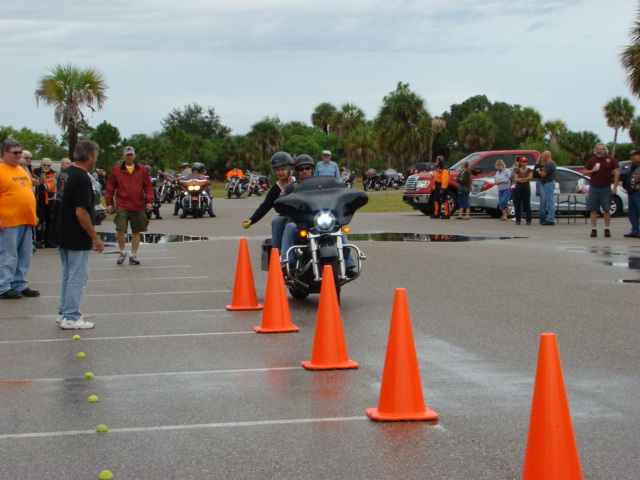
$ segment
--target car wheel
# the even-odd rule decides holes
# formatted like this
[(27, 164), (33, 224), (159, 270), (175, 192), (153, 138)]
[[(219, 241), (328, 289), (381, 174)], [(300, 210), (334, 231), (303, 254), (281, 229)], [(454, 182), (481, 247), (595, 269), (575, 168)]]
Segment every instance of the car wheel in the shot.
[(622, 203), (621, 199), (617, 196), (613, 196), (612, 199), (611, 210), (610, 208), (611, 217), (615, 217), (621, 215), (622, 211)]

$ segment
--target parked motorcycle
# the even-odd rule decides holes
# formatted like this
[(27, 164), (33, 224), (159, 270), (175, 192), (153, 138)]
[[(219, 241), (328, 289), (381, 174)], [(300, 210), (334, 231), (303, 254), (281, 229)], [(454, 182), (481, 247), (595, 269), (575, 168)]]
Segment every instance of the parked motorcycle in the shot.
[(206, 189), (211, 183), (207, 177), (197, 178), (187, 176), (183, 178), (178, 178), (178, 185), (184, 190), (184, 195), (182, 202), (183, 213), (181, 218), (190, 215), (194, 218), (199, 218), (208, 212), (210, 199), (205, 193)]
[(174, 201), (176, 193), (175, 183), (176, 181), (176, 177), (169, 173), (165, 172), (160, 172), (158, 175), (158, 183), (161, 181), (157, 188), (158, 200), (161, 203), (171, 203)]
[(380, 176), (379, 182), (381, 189), (385, 190), (389, 188), (399, 189), (403, 182), (400, 176), (396, 170), (391, 168), (386, 169)]
[(258, 196), (262, 195), (263, 191), (260, 185), (260, 175), (255, 172), (249, 172), (248, 176), (247, 189), (247, 196), (249, 197), (254, 194)]
[(227, 191), (228, 198), (231, 198), (234, 194), (238, 199), (247, 189), (247, 183), (244, 178), (240, 178), (238, 175), (233, 175), (228, 179), (225, 187)]
[(355, 173), (343, 167), (340, 169), (341, 173), (341, 178), (342, 182), (346, 184), (348, 188), (353, 188), (353, 186), (355, 182)]
[(365, 174), (363, 181), (363, 185), (364, 191), (368, 191), (370, 189), (380, 190), (381, 186), (380, 183), (381, 177), (377, 170), (370, 168)]
[[(356, 245), (343, 243), (343, 234), (348, 231), (348, 225), (356, 211), (368, 202), (368, 195), (361, 191), (347, 188), (345, 184), (331, 177), (312, 177), (304, 181), (293, 193), (283, 196), (276, 200), (273, 208), (280, 214), (286, 216), (296, 223), (297, 243), (286, 252), (287, 257), (296, 259), (286, 266), (285, 282), (292, 297), (300, 299), (320, 292), (324, 265), (331, 265), (338, 299), (340, 298), (341, 287), (359, 277), (365, 255)], [(262, 270), (268, 270), (268, 260), (271, 248), (270, 238), (263, 243)], [(345, 255), (348, 250), (355, 261), (354, 274), (348, 276), (345, 261)]]

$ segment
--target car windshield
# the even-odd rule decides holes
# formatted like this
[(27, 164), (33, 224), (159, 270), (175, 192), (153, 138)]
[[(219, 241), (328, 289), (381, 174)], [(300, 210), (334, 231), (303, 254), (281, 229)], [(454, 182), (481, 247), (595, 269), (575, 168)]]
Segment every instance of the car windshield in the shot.
[(473, 165), (473, 163), (481, 156), (478, 154), (474, 153), (464, 158), (448, 169), (451, 171), (458, 171), (463, 170), (461, 166), (464, 161), (468, 161), (469, 165)]

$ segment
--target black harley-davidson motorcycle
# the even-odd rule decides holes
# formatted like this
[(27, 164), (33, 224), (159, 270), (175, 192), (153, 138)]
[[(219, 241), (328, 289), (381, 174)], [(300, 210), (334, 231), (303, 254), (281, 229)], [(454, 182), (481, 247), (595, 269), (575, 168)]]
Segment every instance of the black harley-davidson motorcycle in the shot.
[[(368, 202), (368, 195), (362, 191), (348, 188), (346, 184), (331, 177), (312, 177), (303, 181), (292, 193), (281, 197), (275, 201), (274, 208), (278, 213), (290, 218), (296, 225), (296, 241), (294, 246), (290, 248), (285, 257), (294, 260), (285, 264), (285, 283), (292, 297), (300, 299), (320, 292), (324, 265), (331, 265), (336, 289), (339, 299), (342, 286), (358, 278), (361, 273), (363, 260), (367, 258), (357, 246), (343, 241), (344, 235), (349, 231), (348, 225), (356, 211)], [(262, 252), (263, 257), (262, 269), (267, 270), (271, 246), (269, 239), (264, 242)], [(355, 266), (348, 274), (345, 259), (348, 252), (355, 261)]]

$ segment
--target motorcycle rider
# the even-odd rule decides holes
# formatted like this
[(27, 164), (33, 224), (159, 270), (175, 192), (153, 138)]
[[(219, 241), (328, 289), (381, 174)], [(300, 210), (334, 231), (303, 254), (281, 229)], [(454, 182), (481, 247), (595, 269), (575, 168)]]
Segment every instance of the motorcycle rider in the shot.
[[(178, 216), (179, 211), (182, 207), (182, 200), (185, 194), (184, 190), (180, 186), (176, 180), (176, 197), (173, 216)], [(178, 176), (186, 177), (192, 173), (189, 163), (184, 162), (179, 165), (180, 172)]]
[[(300, 183), (305, 179), (313, 177), (315, 168), (313, 159), (309, 155), (303, 154), (298, 156), (295, 166), (296, 175)], [(285, 272), (287, 260), (285, 256), (288, 250), (295, 245), (295, 233), (298, 226), (293, 222), (288, 222), (284, 228), (282, 239), (281, 264)], [(345, 257), (346, 274), (349, 278), (356, 276), (355, 267), (355, 261), (347, 249)], [(294, 192), (296, 188), (297, 184), (291, 184), (286, 187), (284, 195)], [(344, 244), (348, 243), (348, 239), (345, 233), (342, 237)]]
[[(450, 174), (443, 155), (439, 155), (436, 160), (436, 168), (433, 175), (434, 182), (433, 199), (433, 213), (430, 218), (435, 219), (441, 218), (446, 219), (450, 219), (450, 206), (447, 200), (447, 189), (449, 185), (450, 178)], [(441, 206), (442, 208), (442, 216), (441, 213)]]
[[(242, 221), (243, 228), (249, 228), (252, 224), (256, 223), (266, 215), (273, 207), (275, 200), (280, 196), (285, 194), (285, 187), (294, 182), (294, 178), (291, 175), (291, 169), (294, 164), (292, 157), (286, 152), (278, 152), (271, 157), (271, 167), (278, 180), (269, 190), (263, 202), (258, 207), (250, 218)], [(272, 220), (272, 248), (281, 248), (283, 232), (286, 224), (286, 217), (278, 215)]]
[[(204, 164), (196, 161), (191, 169), (191, 173), (183, 176), (184, 179), (205, 179), (205, 169)], [(217, 217), (213, 212), (212, 205), (212, 200), (210, 196), (210, 186), (202, 194), (207, 197), (208, 202), (208, 206), (207, 211), (210, 218)], [(186, 210), (183, 207), (183, 211), (180, 218), (186, 218), (187, 214)]]
[(148, 165), (144, 165), (148, 173), (153, 187), (154, 195), (154, 201), (152, 205), (152, 209), (150, 212), (146, 212), (148, 219), (151, 219), (153, 214), (158, 219), (162, 219), (159, 210), (161, 205), (157, 194), (156, 179), (152, 175), (152, 168)]
[(52, 169), (52, 162), (50, 158), (43, 158), (40, 167), (34, 169), (34, 174), (40, 180), (40, 184), (36, 189), (36, 199), (38, 223), (36, 230), (36, 248), (54, 247), (48, 240), (50, 236), (51, 227), (53, 219), (54, 202), (56, 193), (55, 180), (56, 171)]

